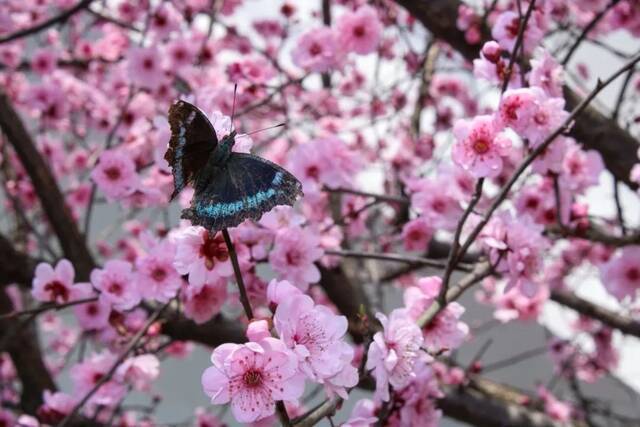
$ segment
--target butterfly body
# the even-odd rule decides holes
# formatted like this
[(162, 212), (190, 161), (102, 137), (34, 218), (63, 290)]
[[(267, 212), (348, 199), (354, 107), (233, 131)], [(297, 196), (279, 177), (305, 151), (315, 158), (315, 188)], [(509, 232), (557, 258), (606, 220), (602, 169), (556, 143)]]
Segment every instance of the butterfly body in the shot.
[(291, 174), (280, 166), (254, 155), (232, 151), (236, 135), (235, 131), (218, 141), (215, 131), (204, 114), (194, 106), (183, 101), (179, 101), (171, 107), (169, 114), (172, 136), (165, 157), (172, 168), (174, 178), (175, 190), (172, 199), (185, 186), (189, 183), (193, 184), (195, 191), (190, 207), (182, 211), (182, 218), (188, 219), (195, 225), (201, 225), (213, 231), (235, 226), (248, 218), (257, 220), (266, 212), (278, 205), (293, 205), (298, 196), (302, 195), (301, 183)]

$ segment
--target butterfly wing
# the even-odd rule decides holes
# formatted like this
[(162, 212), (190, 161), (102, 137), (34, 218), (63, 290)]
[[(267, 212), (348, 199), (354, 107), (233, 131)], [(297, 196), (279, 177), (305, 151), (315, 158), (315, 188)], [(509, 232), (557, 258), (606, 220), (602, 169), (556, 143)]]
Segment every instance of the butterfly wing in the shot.
[(302, 196), (302, 185), (294, 176), (281, 167), (269, 161), (253, 155), (233, 152), (224, 166), (218, 167), (209, 183), (194, 195), (190, 208), (183, 210), (182, 218), (191, 220), (194, 225), (201, 225), (210, 230), (214, 231), (236, 226), (248, 218), (258, 221), (263, 214), (278, 205), (293, 205), (298, 196)]
[(208, 156), (216, 147), (218, 142), (215, 130), (204, 113), (195, 106), (185, 101), (178, 101), (170, 107), (168, 119), (171, 129), (171, 137), (168, 150), (165, 154), (165, 158), (171, 167), (174, 180), (174, 191), (171, 197), (172, 200), (188, 183), (193, 181), (199, 170), (205, 166)]

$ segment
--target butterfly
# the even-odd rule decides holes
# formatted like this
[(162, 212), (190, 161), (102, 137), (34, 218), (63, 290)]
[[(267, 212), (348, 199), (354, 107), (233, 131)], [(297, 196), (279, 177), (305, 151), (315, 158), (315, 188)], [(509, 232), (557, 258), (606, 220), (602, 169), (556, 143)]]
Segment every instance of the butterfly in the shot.
[(293, 205), (297, 198), (303, 196), (301, 183), (290, 173), (283, 168), (267, 160), (251, 154), (231, 152), (237, 135), (235, 129), (219, 141), (214, 128), (204, 113), (195, 106), (180, 99), (170, 107), (168, 118), (171, 130), (171, 136), (165, 158), (171, 167), (174, 180), (174, 189), (171, 200), (186, 186), (191, 183), (195, 190), (190, 206), (182, 211), (181, 218), (190, 220), (194, 225), (201, 225), (213, 232), (236, 226), (248, 218), (256, 220), (277, 205)]

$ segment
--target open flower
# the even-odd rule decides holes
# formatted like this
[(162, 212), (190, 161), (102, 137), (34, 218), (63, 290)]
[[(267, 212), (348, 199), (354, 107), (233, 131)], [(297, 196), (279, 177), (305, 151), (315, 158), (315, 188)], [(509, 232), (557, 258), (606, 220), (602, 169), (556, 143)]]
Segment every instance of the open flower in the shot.
[(367, 370), (373, 370), (373, 374), (376, 380), (376, 396), (384, 401), (389, 401), (389, 384), (397, 390), (407, 385), (415, 375), (414, 366), (419, 357), (423, 339), (420, 329), (405, 309), (395, 309), (391, 313), (389, 318), (378, 312), (377, 317), (382, 324), (384, 330), (375, 334), (368, 351), (366, 366)]
[(297, 372), (298, 359), (281, 340), (269, 337), (257, 342), (249, 342), (245, 344), (223, 344), (214, 350), (211, 357), (213, 365), (205, 370), (202, 376), (202, 385), (205, 392), (211, 399), (212, 404), (225, 404), (230, 402), (233, 415), (240, 422), (249, 423), (274, 415), (276, 401), (296, 401), (304, 392), (304, 377)]
[(510, 154), (511, 140), (505, 135), (500, 133), (501, 129), (497, 127), (492, 117), (487, 115), (481, 115), (469, 120), (460, 120), (455, 124), (453, 132), (457, 141), (453, 148), (453, 160), (464, 169), (468, 171), (477, 178), (486, 177), (495, 177), (500, 174), (503, 164), (503, 158)]

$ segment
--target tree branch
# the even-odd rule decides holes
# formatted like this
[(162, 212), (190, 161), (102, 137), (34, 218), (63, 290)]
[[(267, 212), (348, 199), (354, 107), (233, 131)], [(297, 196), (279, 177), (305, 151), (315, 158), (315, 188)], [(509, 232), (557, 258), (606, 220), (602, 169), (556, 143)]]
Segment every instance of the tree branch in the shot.
[(94, 261), (74, 220), (62, 194), (48, 165), (44, 160), (20, 117), (5, 93), (0, 92), (0, 127), (13, 147), (21, 162), (30, 177), (44, 211), (56, 234), (65, 255), (74, 265), (79, 280), (88, 280), (90, 272), (95, 265)]

